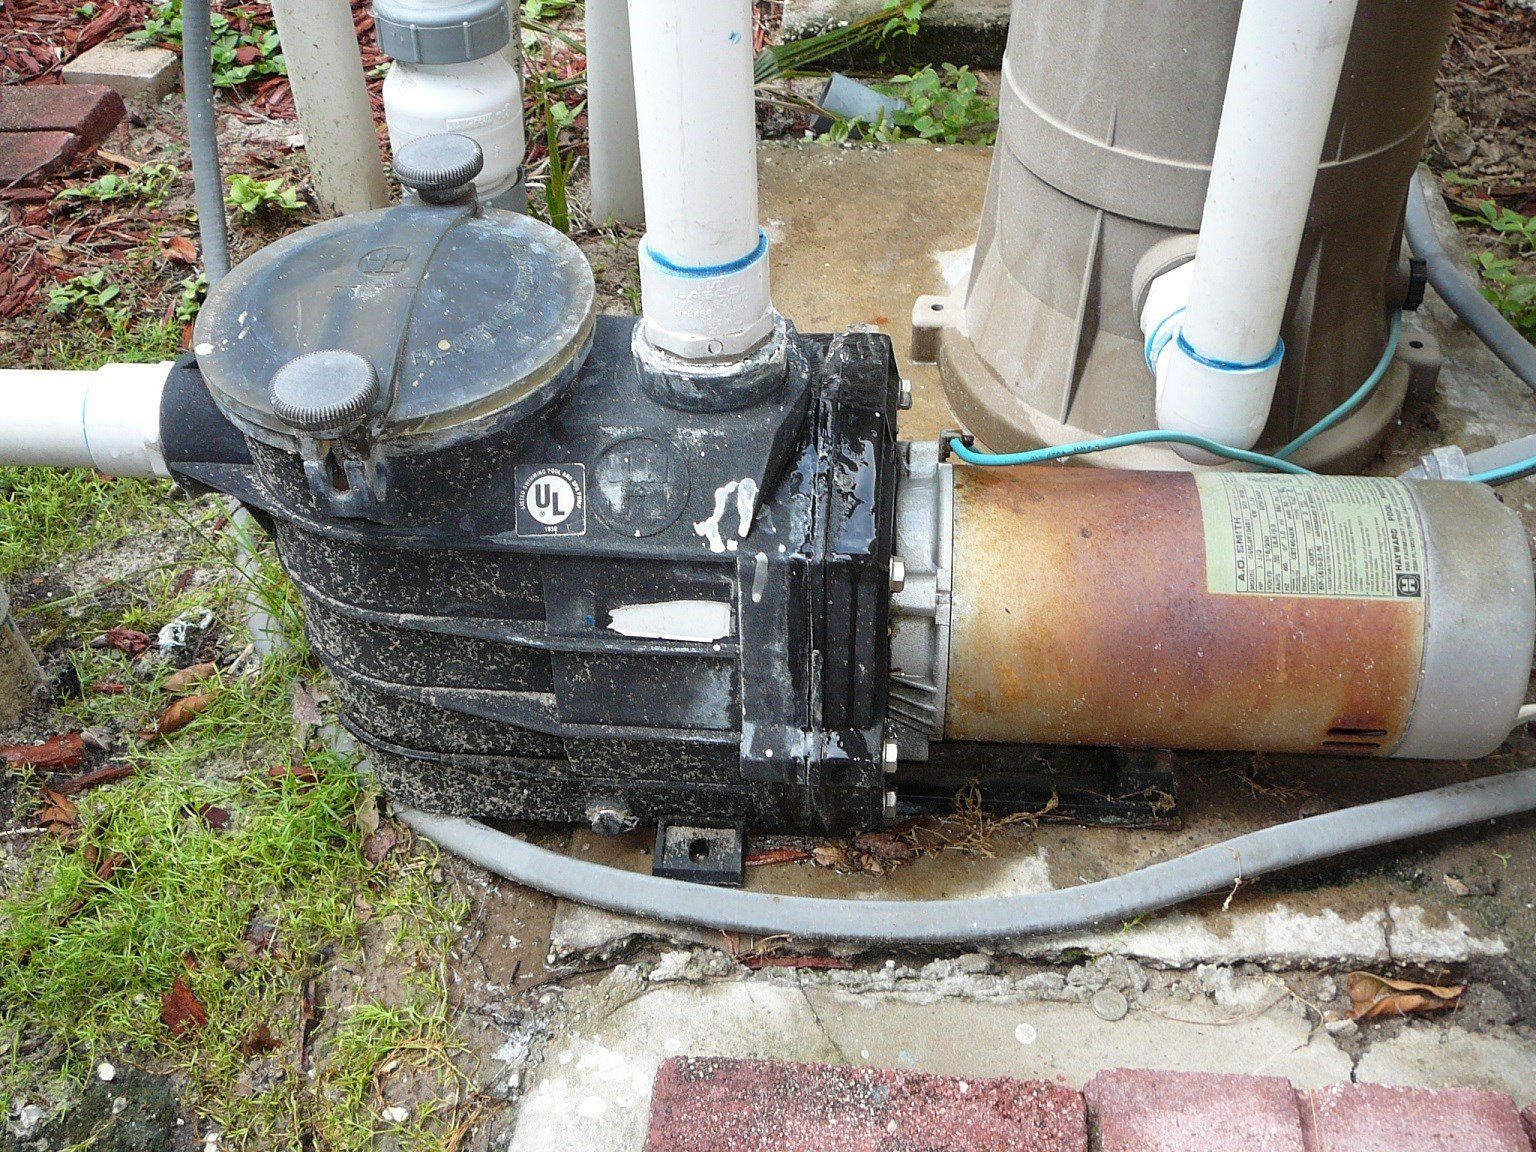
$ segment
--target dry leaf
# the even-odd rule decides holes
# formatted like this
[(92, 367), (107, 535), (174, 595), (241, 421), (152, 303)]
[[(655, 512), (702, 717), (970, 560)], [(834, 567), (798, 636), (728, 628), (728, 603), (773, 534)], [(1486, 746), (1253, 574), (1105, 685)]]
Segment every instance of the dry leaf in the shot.
[(378, 830), (364, 839), (362, 845), (363, 856), (369, 863), (376, 866), (381, 863), (398, 842), (399, 836), (392, 824), (382, 824)]
[(307, 784), (313, 784), (319, 779), (313, 768), (296, 758), (288, 763), (271, 765), (268, 770), (268, 778), (275, 780), (280, 780), (286, 777), (291, 777), (300, 783)]
[(855, 851), (873, 858), (873, 862), (881, 866), (889, 866), (910, 861), (918, 856), (918, 849), (905, 837), (888, 831), (864, 833), (856, 836), (853, 843)]
[(213, 830), (222, 830), (228, 827), (231, 817), (229, 811), (221, 807), (213, 805), (202, 805), (199, 810), (199, 814), (205, 823)]
[(190, 1031), (195, 1031), (207, 1024), (207, 1012), (182, 978), (178, 976), (169, 992), (165, 993), (162, 999), (161, 1021), (177, 1038)]
[(359, 831), (365, 839), (377, 832), (380, 826), (381, 820), (378, 804), (378, 792), (371, 788), (360, 794), (356, 815), (356, 820)]
[(1464, 986), (1437, 986), (1387, 978), (1370, 973), (1357, 971), (1347, 975), (1346, 984), (1352, 1007), (1349, 1018), (1356, 1020), (1402, 1015), (1430, 1013), (1454, 1007), (1464, 990)]
[(803, 849), (788, 847), (780, 847), (749, 854), (743, 863), (748, 867), (765, 866), (804, 862), (812, 859), (812, 853)]
[(174, 261), (191, 266), (197, 264), (197, 250), (195, 245), (189, 237), (177, 235), (163, 238), (162, 243), (168, 257)]
[(0, 747), (0, 759), (7, 767), (18, 768), (28, 767), (53, 770), (73, 767), (83, 758), (85, 751), (84, 738), (78, 733), (64, 733), (52, 737), (38, 744), (19, 744)]
[(41, 791), (42, 804), (35, 817), (37, 824), (56, 836), (67, 837), (75, 827), (77, 816), (77, 809), (75, 803), (67, 797), (45, 786)]
[(216, 665), (210, 662), (201, 662), (177, 671), (167, 678), (162, 686), (167, 693), (174, 695), (181, 695), (195, 685), (216, 673)]
[(121, 866), (127, 862), (127, 858), (125, 854), (118, 852), (113, 852), (108, 854), (96, 864), (96, 876), (103, 881), (109, 880)]
[(281, 1048), (281, 1043), (273, 1035), (268, 1021), (264, 1020), (255, 1026), (242, 1041), (239, 1047), (241, 1054), (247, 1057), (273, 1052)]
[(86, 791), (92, 788), (125, 779), (135, 774), (135, 767), (131, 765), (108, 765), (81, 774), (56, 785), (54, 790), (63, 795), (71, 795)]
[(144, 740), (153, 740), (170, 734), (184, 727), (211, 704), (217, 696), (213, 693), (206, 693), (182, 698), (174, 701), (163, 710), (152, 727), (138, 732), (139, 737)]
[(114, 627), (106, 632), (101, 639), (102, 646), (113, 648), (124, 653), (132, 658), (136, 658), (144, 653), (150, 646), (152, 640), (146, 633), (122, 627)]
[(325, 722), (321, 709), (321, 697), (309, 685), (301, 681), (294, 688), (292, 710), (295, 726), (303, 730), (320, 727)]

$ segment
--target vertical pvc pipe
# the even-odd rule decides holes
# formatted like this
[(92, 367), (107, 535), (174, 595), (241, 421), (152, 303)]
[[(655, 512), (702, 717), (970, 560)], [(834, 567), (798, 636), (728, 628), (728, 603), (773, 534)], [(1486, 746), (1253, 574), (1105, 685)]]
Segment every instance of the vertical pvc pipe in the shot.
[(389, 199), (355, 29), (348, 0), (273, 0), (272, 7), (287, 65), (318, 201), (322, 210), (335, 216), (384, 207)]
[(752, 0), (628, 0), (647, 229), (640, 255), (646, 338), (657, 348), (691, 360), (737, 357), (759, 345), (774, 329), (765, 238), (758, 225)]
[(1241, 11), (1187, 304), (1180, 329), (1165, 345), (1159, 365), (1158, 416), (1160, 427), (1202, 435), (1242, 449), (1256, 443), (1267, 421), (1284, 349), (1279, 336), (1357, 5), (1355, 0), (1245, 0)]
[(587, 0), (585, 7), (588, 87), (589, 156), (592, 216), (596, 222), (638, 225), (645, 223), (639, 135), (627, 0)]

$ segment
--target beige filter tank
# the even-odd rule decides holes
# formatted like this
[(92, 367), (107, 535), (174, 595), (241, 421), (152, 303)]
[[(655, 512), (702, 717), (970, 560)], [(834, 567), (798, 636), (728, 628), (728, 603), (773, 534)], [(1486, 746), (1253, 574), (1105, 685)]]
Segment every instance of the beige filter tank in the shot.
[[(1000, 131), (970, 279), (952, 297), (923, 297), (914, 315), (919, 337), (927, 326), (954, 412), (989, 449), (1007, 451), (1156, 428), (1153, 379), (1144, 362), (1138, 292), (1151, 276), (1191, 257), (1200, 223), (1241, 5), (1239, 0), (1015, 0), (1002, 81)], [(1451, 0), (1360, 0), (1282, 328), (1287, 351), (1260, 451), (1277, 448), (1330, 412), (1369, 376), (1387, 345), (1391, 316), (1412, 294), (1400, 233), (1406, 189), (1422, 150), (1453, 7)], [(1409, 328), (1371, 402), (1295, 456), (1298, 463), (1341, 471), (1368, 461), (1412, 388), (1432, 387), (1438, 357), (1426, 338)], [(1142, 447), (1088, 459), (1119, 466), (1190, 467), (1165, 448)]]

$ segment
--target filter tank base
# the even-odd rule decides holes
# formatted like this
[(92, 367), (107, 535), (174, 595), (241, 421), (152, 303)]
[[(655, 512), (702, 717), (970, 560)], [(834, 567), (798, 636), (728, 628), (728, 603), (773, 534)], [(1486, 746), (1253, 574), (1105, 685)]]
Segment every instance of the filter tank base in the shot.
[[(955, 327), (944, 327), (937, 336), (937, 362), (950, 406), (960, 423), (992, 452), (1009, 452), (1094, 440), (1105, 435), (1156, 427), (1150, 411), (1145, 422), (1106, 429), (1086, 428), (1057, 418), (1025, 401), (978, 353), (966, 333)], [(1353, 415), (1296, 453), (1294, 462), (1314, 470), (1343, 473), (1362, 472), (1376, 455), (1408, 398), (1432, 396), (1440, 366), (1440, 351), (1433, 338), (1414, 332), (1405, 342), (1370, 400)], [(1111, 468), (1200, 471), (1203, 466), (1190, 463), (1170, 448), (1145, 445), (1082, 456), (1082, 463)], [(1139, 344), (1126, 340), (1123, 358), (1127, 395), (1151, 391)], [(1282, 445), (1288, 437), (1268, 437), (1255, 450), (1266, 453)]]

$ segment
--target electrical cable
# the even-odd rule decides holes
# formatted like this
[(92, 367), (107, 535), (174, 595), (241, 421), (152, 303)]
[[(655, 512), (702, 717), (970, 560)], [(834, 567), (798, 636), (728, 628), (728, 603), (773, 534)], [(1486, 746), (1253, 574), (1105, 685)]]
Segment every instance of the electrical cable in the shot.
[(1051, 446), (1021, 452), (998, 454), (977, 451), (967, 446), (957, 437), (950, 439), (949, 446), (954, 455), (967, 463), (984, 466), (1007, 466), (1042, 463), (1063, 458), (1149, 443), (1171, 443), (1191, 446), (1227, 459), (1293, 475), (1312, 475), (1309, 470), (1283, 459), (1232, 447), (1193, 434), (1162, 430), (1148, 430), (1113, 436), (1098, 440)]
[(1277, 458), (1287, 459), (1298, 450), (1351, 415), (1367, 401), (1384, 378), (1396, 353), (1399, 344), (1402, 326), (1402, 313), (1399, 309), (1392, 314), (1386, 345), (1378, 362), (1368, 377), (1354, 393), (1311, 427), (1272, 454)]
[(194, 197), (205, 272), (211, 289), (228, 273), (231, 263), (218, 145), (216, 116), (213, 94), (209, 0), (187, 0), (183, 7), (183, 84), (194, 181)]

